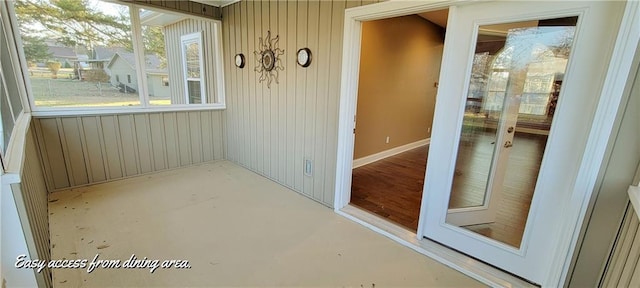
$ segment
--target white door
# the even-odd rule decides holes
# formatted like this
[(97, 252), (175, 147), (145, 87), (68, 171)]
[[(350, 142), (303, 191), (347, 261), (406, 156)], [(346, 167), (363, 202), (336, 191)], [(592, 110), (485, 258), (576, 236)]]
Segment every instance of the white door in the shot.
[(625, 4), (616, 2), (534, 1), (499, 2), (461, 5), (450, 9), (442, 68), (425, 184), (422, 225), (419, 234), (539, 284), (544, 284), (556, 252), (549, 249), (558, 239), (560, 226), (557, 221), (563, 214), (562, 203), (568, 201), (573, 190), (603, 83), (614, 37), (611, 32), (616, 30)]

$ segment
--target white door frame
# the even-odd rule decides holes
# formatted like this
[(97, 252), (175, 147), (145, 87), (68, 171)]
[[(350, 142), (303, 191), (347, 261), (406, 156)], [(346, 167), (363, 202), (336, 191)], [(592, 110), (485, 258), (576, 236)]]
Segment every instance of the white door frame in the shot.
[[(640, 1), (628, 1), (626, 5), (607, 73), (583, 157), (578, 172), (578, 176), (569, 200), (564, 207), (564, 216), (561, 221), (558, 239), (554, 247), (549, 247), (554, 258), (542, 286), (563, 286), (579, 236), (581, 224), (583, 222), (613, 127), (637, 46), (640, 39)], [(463, 5), (470, 1), (437, 0), (433, 1), (392, 1), (345, 9), (344, 31), (338, 140), (334, 209), (339, 211), (350, 203), (354, 139), (353, 129), (356, 110), (362, 28), (362, 22), (414, 14), (427, 11), (447, 8), (453, 5)], [(425, 202), (422, 202), (417, 238), (422, 239), (424, 234), (423, 228)]]

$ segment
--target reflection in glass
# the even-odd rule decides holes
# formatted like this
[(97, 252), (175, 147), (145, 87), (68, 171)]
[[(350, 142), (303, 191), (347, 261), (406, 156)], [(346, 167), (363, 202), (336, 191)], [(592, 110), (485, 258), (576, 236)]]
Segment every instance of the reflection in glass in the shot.
[(187, 74), (187, 78), (200, 78), (200, 70), (199, 47), (198, 43), (190, 43), (186, 45), (186, 56)]
[[(577, 17), (480, 26), (468, 91), (449, 205), (450, 213), (446, 222), (464, 227), (515, 247), (519, 247), (522, 237), (542, 158), (571, 48)], [(460, 217), (454, 211), (464, 211), (472, 217)]]
[(145, 54), (145, 73), (147, 85), (147, 91), (149, 95), (149, 103), (152, 105), (168, 105), (172, 104), (172, 88), (169, 84), (169, 73), (170, 69), (167, 55), (166, 40), (165, 36), (166, 26), (175, 23), (177, 15), (152, 10), (140, 9), (141, 32), (142, 36)]

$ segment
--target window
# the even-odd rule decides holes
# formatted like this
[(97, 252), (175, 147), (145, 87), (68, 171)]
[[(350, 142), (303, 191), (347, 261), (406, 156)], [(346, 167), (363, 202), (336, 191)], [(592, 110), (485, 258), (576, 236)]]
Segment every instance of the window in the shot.
[(204, 73), (202, 57), (202, 33), (194, 33), (192, 34), (181, 36), (182, 52), (182, 61), (184, 74), (183, 75), (185, 83), (185, 95), (187, 103), (194, 104), (206, 103), (204, 83)]
[[(153, 9), (141, 8), (133, 4), (104, 1), (84, 1), (72, 9), (66, 9), (59, 1), (51, 0), (34, 1), (26, 0), (15, 0), (17, 21), (24, 44), (24, 52), (33, 89), (30, 101), (34, 112), (65, 110), (91, 110), (86, 113), (95, 113), (95, 109), (117, 106), (126, 109), (166, 106), (185, 107), (198, 104), (211, 108), (225, 108), (221, 40), (221, 22)], [(40, 17), (37, 13), (44, 10), (51, 11), (52, 16)], [(88, 17), (74, 17), (80, 13)], [(93, 24), (93, 19), (104, 19)], [(58, 19), (70, 19), (68, 23)]]
[[(25, 86), (21, 79), (16, 73), (15, 69), (17, 62), (16, 54), (11, 53), (10, 47), (17, 47), (13, 39), (11, 30), (6, 27), (4, 21), (0, 21), (0, 164), (4, 166), (3, 157), (7, 151), (10, 142), (12, 141), (11, 136), (16, 125), (23, 110), (22, 101), (20, 97), (23, 92), (20, 88)], [(0, 18), (7, 17), (8, 13), (5, 5), (9, 3), (0, 3)]]

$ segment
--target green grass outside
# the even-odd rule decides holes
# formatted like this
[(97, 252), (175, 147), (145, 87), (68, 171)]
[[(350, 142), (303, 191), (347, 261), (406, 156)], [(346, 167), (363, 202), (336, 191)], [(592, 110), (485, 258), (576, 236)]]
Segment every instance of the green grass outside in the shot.
[[(103, 107), (126, 106), (140, 106), (140, 101), (137, 93), (122, 93), (116, 88), (109, 83), (94, 83), (85, 81), (71, 80), (73, 73), (72, 69), (61, 69), (58, 73), (58, 79), (51, 79), (51, 73), (46, 69), (30, 69), (31, 75), (31, 84), (36, 106), (41, 107)], [(171, 104), (171, 100), (166, 98), (150, 99), (150, 105), (167, 105)]]

